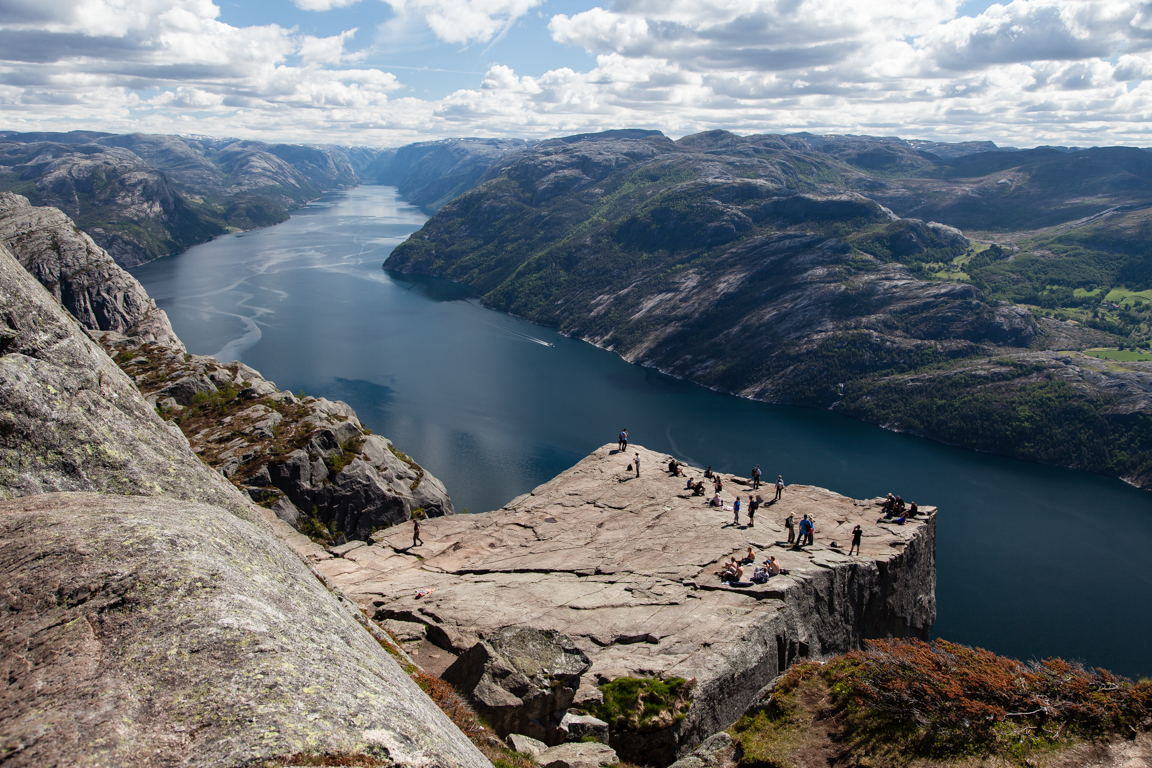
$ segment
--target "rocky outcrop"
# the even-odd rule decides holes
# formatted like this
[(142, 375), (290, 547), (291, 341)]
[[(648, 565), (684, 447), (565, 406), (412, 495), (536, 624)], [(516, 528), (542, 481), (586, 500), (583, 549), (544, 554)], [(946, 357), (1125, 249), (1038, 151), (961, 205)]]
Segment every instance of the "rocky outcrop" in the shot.
[(99, 339), (149, 401), (186, 436), (201, 459), (291, 525), (321, 539), (353, 538), (366, 540), (374, 530), (409, 520), (414, 513), (430, 518), (455, 512), (444, 485), (382, 436), (371, 434), (346, 403), (283, 392), (253, 369), (238, 362), (224, 364), (211, 357), (186, 354), (175, 348), (106, 332)]
[[(237, 362), (224, 366), (213, 358), (189, 355), (173, 331), (165, 313), (158, 309), (140, 284), (56, 208), (32, 207), (24, 197), (0, 192), (0, 242), (13, 248), (21, 265), (45, 287), (132, 376), (136, 387), (122, 402), (137, 398), (136, 388), (171, 421), (180, 426), (202, 459), (292, 525), (321, 537), (367, 537), (375, 529), (407, 520), (419, 509), (427, 517), (453, 513), (453, 506), (442, 484), (383, 437), (369, 434), (347, 404), (284, 393), (254, 370)], [(50, 490), (90, 489), (93, 485), (47, 485)], [(75, 328), (61, 330), (74, 335)]]
[(370, 765), (483, 768), (488, 762), (403, 672), (366, 626), (370, 623), (355, 606), (333, 593), (275, 533), (287, 527), (257, 507), (193, 454), (180, 431), (159, 418), (126, 376), (4, 247), (0, 250), (0, 498), (0, 666), (8, 683), (0, 695), (0, 761), (13, 766), (97, 764), (155, 766), (234, 766), (339, 759)]
[(301, 755), (360, 755), (380, 762), (354, 764), (426, 766), (430, 768), (483, 768), (489, 763), (418, 688), (344, 606), (272, 534), (217, 507), (163, 497), (145, 498), (84, 493), (39, 495), (0, 503), (0, 590), (5, 620), (0, 628), (1, 668), (7, 682), (0, 696), (0, 759), (12, 766), (76, 765), (237, 766)]
[(586, 743), (570, 743), (551, 747), (536, 757), (537, 764), (545, 768), (608, 768), (618, 764), (619, 760), (616, 752), (609, 745), (593, 742)]
[[(525, 626), (568, 634), (591, 661), (573, 705), (595, 710), (599, 684), (624, 676), (694, 679), (687, 716), (665, 729), (645, 734), (611, 733), (611, 742), (625, 761), (665, 764), (738, 718), (768, 682), (795, 659), (817, 657), (857, 647), (863, 638), (890, 636), (927, 637), (935, 618), (935, 509), (901, 527), (879, 522), (874, 501), (855, 501), (817, 487), (789, 486), (781, 501), (761, 508), (753, 527), (731, 525), (732, 512), (709, 508), (683, 490), (686, 480), (663, 472), (669, 457), (641, 449), (642, 477), (624, 469), (631, 459), (606, 445), (566, 472), (496, 512), (431, 520), (421, 530), (426, 546), (413, 549), (406, 531), (377, 533), (376, 543), (338, 554), (316, 553), (317, 567), (377, 618), (424, 623), (430, 640), (457, 655), (505, 627)], [(722, 562), (752, 546), (759, 560), (773, 554), (788, 572), (763, 584), (724, 585), (715, 574)], [(817, 518), (816, 545), (799, 551), (785, 547), (784, 517), (789, 513)], [(862, 556), (846, 556), (852, 526), (864, 526)], [(739, 479), (725, 476), (726, 500), (748, 491)]]
[(26, 270), (36, 278), (77, 321), (90, 330), (113, 331), (144, 341), (161, 343), (184, 352), (184, 347), (172, 329), (165, 313), (161, 312), (137, 280), (119, 267), (111, 257), (61, 211), (50, 207), (33, 207), (24, 196), (0, 192), (0, 242), (8, 248)]
[(582, 675), (590, 666), (588, 658), (569, 638), (554, 631), (522, 627), (509, 627), (492, 633), (459, 656), (441, 677), (468, 698), (479, 714), (502, 738), (514, 734), (523, 734), (550, 745), (564, 743), (571, 732), (561, 729), (561, 722), (574, 698)]
[(6, 498), (56, 491), (92, 491), (136, 495), (163, 495), (219, 505), (247, 515), (247, 506), (231, 485), (192, 454), (181, 432), (158, 417), (154, 408), (144, 400), (132, 382), (82, 330), (4, 247), (0, 245), (0, 284), (4, 297), (0, 335), (0, 495)]

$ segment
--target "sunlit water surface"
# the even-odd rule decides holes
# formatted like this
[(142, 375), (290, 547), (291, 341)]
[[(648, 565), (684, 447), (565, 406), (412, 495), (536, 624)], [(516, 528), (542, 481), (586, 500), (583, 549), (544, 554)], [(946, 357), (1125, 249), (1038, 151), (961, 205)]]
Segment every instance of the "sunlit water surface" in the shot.
[(895, 492), (909, 500), (938, 505), (938, 636), (1026, 659), (1058, 655), (1129, 675), (1152, 674), (1152, 496), (1114, 479), (966, 451), (890, 432), (829, 412), (757, 403), (715, 393), (624, 362), (613, 354), (482, 307), (467, 289), (445, 281), (386, 274), (380, 266), (393, 247), (422, 225), (427, 215), (401, 201), (391, 187), (370, 186), (327, 196), (274, 227), (226, 237), (132, 270), (170, 317), (191, 352), (246, 362), (283, 388), (348, 401), (371, 429), (390, 438), (446, 483), (458, 510), (492, 510), (564, 470), (627, 426), (633, 441), (691, 463), (744, 474), (759, 462), (767, 477), (822, 486), (860, 499)]

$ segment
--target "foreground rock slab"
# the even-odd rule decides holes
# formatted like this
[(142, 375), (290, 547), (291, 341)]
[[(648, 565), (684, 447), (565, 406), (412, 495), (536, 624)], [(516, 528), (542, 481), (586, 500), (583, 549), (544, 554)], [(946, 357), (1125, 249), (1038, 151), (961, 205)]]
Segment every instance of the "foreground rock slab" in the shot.
[[(732, 512), (710, 508), (684, 490), (685, 480), (663, 471), (669, 457), (639, 447), (624, 455), (605, 445), (569, 470), (496, 512), (431, 520), (422, 527), (424, 546), (413, 549), (407, 527), (376, 534), (377, 543), (338, 555), (317, 554), (317, 567), (376, 618), (423, 623), (432, 643), (460, 654), (482, 637), (512, 625), (556, 630), (572, 637), (591, 661), (575, 703), (595, 701), (597, 685), (621, 676), (695, 678), (692, 706), (685, 720), (647, 740), (630, 739), (649, 752), (648, 758), (621, 753), (622, 759), (645, 763), (666, 762), (735, 721), (768, 682), (795, 659), (843, 652), (869, 636), (928, 636), (935, 617), (935, 508), (902, 526), (876, 522), (880, 513), (874, 501), (857, 501), (814, 486), (788, 486), (780, 501), (761, 508), (754, 527), (732, 524)], [(726, 586), (713, 574), (728, 557), (743, 555), (752, 546), (759, 561), (773, 554), (788, 572), (762, 585)], [(788, 548), (782, 521), (789, 513), (817, 518), (816, 544), (801, 551)], [(846, 556), (853, 526), (864, 528), (862, 555)], [(737, 477), (725, 476), (725, 502), (748, 492)], [(641, 477), (626, 468), (636, 450), (641, 454)], [(612, 745), (621, 750), (620, 734), (612, 733)]]
[(6, 685), (0, 693), (0, 762), (13, 766), (81, 765), (232, 766), (304, 753), (368, 755), (404, 766), (483, 768), (489, 763), (350, 614), (356, 610), (333, 597), (303, 563), (267, 531), (217, 507), (171, 499), (80, 494), (44, 494), (0, 503), (0, 644)]

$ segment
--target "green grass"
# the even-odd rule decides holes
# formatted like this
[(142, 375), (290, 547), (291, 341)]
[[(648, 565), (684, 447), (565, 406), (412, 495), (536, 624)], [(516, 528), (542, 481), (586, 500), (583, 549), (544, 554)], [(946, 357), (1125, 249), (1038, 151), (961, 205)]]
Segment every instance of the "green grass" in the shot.
[(608, 723), (612, 731), (644, 732), (668, 727), (686, 716), (690, 703), (688, 696), (692, 686), (688, 680), (675, 677), (665, 679), (621, 677), (604, 684), (600, 688), (603, 698), (602, 702), (591, 709), (591, 713)]
[(1137, 361), (1152, 362), (1152, 350), (1144, 351), (1121, 350), (1109, 348), (1095, 348), (1082, 351), (1086, 355), (1101, 359), (1114, 360), (1124, 362), (1132, 362)]

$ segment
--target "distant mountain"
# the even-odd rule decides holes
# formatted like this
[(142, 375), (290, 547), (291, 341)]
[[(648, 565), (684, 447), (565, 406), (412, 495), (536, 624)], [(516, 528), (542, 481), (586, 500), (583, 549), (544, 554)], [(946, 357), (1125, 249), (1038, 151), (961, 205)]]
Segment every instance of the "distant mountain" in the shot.
[(396, 186), (401, 195), (412, 204), (434, 211), (472, 187), (483, 175), (493, 163), (506, 154), (527, 148), (531, 142), (519, 139), (495, 139), (461, 138), (411, 144), (395, 150), (386, 150), (360, 172), (363, 178), (382, 184)]
[(228, 231), (264, 226), (286, 220), (289, 210), (329, 190), (355, 186), (361, 182), (356, 169), (372, 164), (380, 150), (264, 144), (250, 141), (139, 134), (122, 135), (77, 131), (68, 133), (0, 133), (0, 190), (24, 194), (36, 205), (60, 207), (122, 266), (130, 266), (182, 250)]
[[(437, 275), (473, 285), (488, 305), (558, 328), (649, 366), (714, 388), (762, 400), (829, 407), (885, 425), (973, 448), (1116, 474), (1149, 486), (1152, 476), (1152, 363), (1115, 364), (1054, 352), (1117, 342), (1116, 331), (1148, 334), (1148, 309), (1130, 308), (1128, 327), (1117, 318), (1067, 315), (1060, 282), (1070, 260), (1111, 275), (1137, 273), (1146, 261), (1137, 237), (1114, 229), (1108, 258), (1029, 254), (1065, 266), (1045, 274), (1020, 247), (1027, 238), (1075, 237), (1090, 230), (1092, 217), (1120, 215), (1152, 202), (1142, 150), (1001, 150), (983, 145), (918, 145), (898, 138), (799, 135), (742, 137), (713, 130), (673, 141), (657, 133), (593, 135), (546, 141), (499, 158), (469, 191), (449, 203), (389, 257), (384, 268)], [(1006, 302), (1019, 289), (1044, 300), (1030, 308)], [(986, 242), (977, 242), (957, 226), (978, 230)], [(1035, 221), (1033, 230), (1006, 229)]]

